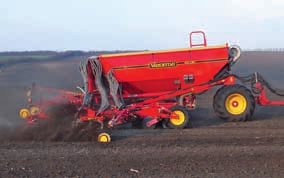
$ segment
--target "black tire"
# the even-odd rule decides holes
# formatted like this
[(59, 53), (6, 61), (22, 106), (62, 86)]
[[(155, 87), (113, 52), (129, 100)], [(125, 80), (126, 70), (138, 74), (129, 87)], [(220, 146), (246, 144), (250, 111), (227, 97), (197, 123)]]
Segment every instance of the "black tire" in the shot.
[(181, 114), (182, 114), (183, 117), (181, 121), (180, 119), (180, 122), (176, 122), (176, 119), (173, 119), (169, 118), (167, 125), (169, 128), (176, 129), (182, 129), (186, 127), (188, 125), (190, 117), (188, 111), (185, 107), (178, 105), (171, 107), (169, 110), (173, 112), (177, 112)]
[(224, 86), (217, 91), (214, 97), (213, 102), (213, 107), (215, 112), (218, 117), (226, 121), (234, 122), (245, 121), (251, 120), (255, 109), (255, 99), (250, 90), (245, 87), (245, 86), (237, 84), (234, 85)]
[(141, 129), (142, 128), (142, 124), (143, 120), (139, 115), (133, 115), (131, 118), (132, 128), (137, 129)]
[(147, 124), (147, 122), (151, 121), (152, 119), (153, 121), (153, 118), (149, 116), (148, 116), (144, 118), (142, 122), (142, 128), (145, 129), (155, 129), (156, 128), (156, 124), (154, 124), (149, 127)]

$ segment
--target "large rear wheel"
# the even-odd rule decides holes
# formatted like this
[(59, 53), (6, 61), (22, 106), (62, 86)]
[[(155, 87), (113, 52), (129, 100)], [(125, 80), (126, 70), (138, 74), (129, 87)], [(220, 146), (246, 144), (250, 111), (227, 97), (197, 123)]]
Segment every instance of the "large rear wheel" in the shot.
[(235, 85), (225, 86), (219, 89), (216, 93), (214, 97), (213, 103), (213, 107), (215, 112), (218, 117), (226, 121), (235, 121), (233, 122), (251, 120), (255, 107), (255, 100), (253, 95), (252, 95), (250, 90), (243, 86), (238, 84)]

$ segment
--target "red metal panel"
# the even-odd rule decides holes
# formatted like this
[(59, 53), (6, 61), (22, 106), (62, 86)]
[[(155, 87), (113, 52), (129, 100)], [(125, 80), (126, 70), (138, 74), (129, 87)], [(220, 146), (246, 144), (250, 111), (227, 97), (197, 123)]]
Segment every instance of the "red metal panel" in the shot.
[[(220, 71), (223, 66), (227, 64), (228, 60), (228, 47), (224, 46), (214, 47), (180, 49), (176, 50), (139, 53), (131, 53), (119, 55), (103, 55), (99, 57), (102, 64), (104, 76), (112, 69), (114, 70), (114, 74), (116, 78), (122, 85), (124, 94), (137, 94), (158, 92), (173, 91), (182, 88), (206, 82), (213, 79), (214, 75)], [(184, 79), (184, 75), (193, 75), (195, 78), (195, 82), (191, 84), (185, 84)]]
[(191, 59), (194, 61), (205, 60), (209, 60), (224, 59), (228, 59), (228, 49), (227, 47), (223, 47), (224, 48), (213, 48), (205, 49), (207, 48), (200, 50), (192, 50), (191, 53)]
[(141, 66), (146, 65), (154, 61), (151, 53), (145, 53), (147, 54), (143, 54), (125, 55), (115, 55), (108, 57), (100, 56), (99, 58), (102, 64), (104, 74), (105, 73), (107, 73), (110, 69), (119, 67), (121, 68), (129, 66)]
[(185, 51), (183, 50), (179, 51), (169, 52), (157, 53), (153, 55), (154, 59), (154, 62), (171, 62), (171, 61), (175, 62), (179, 63), (177, 62), (182, 62), (190, 60), (190, 49), (189, 49)]

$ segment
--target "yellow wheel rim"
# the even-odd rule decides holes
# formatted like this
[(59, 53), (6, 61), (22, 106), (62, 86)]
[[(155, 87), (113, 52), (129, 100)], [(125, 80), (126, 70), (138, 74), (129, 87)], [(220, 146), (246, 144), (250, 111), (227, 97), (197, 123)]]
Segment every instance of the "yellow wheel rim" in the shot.
[(28, 109), (21, 109), (19, 115), (21, 118), (25, 119), (30, 116), (30, 113)]
[(30, 109), (30, 113), (31, 115), (35, 115), (38, 114), (40, 109), (38, 107), (32, 106)]
[(185, 120), (185, 116), (183, 112), (181, 111), (174, 111), (175, 115), (179, 116), (177, 117), (179, 118), (170, 118), (171, 123), (175, 125), (182, 125), (183, 124)]
[(98, 142), (103, 142), (104, 143), (112, 141), (111, 140), (110, 135), (106, 133), (101, 133), (98, 137)]
[(247, 102), (244, 96), (240, 94), (231, 94), (226, 100), (225, 105), (228, 112), (234, 115), (238, 115), (243, 113), (245, 111), (247, 106)]

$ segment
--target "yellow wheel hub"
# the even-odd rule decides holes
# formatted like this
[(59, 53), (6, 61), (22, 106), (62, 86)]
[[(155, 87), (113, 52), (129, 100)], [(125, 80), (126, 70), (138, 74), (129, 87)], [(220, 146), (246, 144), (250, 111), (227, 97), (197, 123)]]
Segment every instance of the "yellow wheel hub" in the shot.
[(112, 141), (111, 140), (110, 135), (106, 133), (101, 133), (98, 137), (98, 142), (103, 142), (104, 143)]
[(30, 109), (30, 113), (31, 115), (35, 115), (39, 113), (40, 109), (37, 107), (36, 106), (32, 106)]
[(171, 123), (175, 125), (182, 125), (185, 121), (185, 116), (183, 112), (181, 111), (173, 111), (174, 114), (178, 116), (178, 118), (170, 118)]
[(24, 119), (25, 119), (30, 116), (30, 113), (28, 109), (21, 109), (19, 113), (19, 116)]
[(234, 115), (238, 115), (243, 113), (246, 109), (247, 105), (247, 102), (244, 96), (240, 94), (232, 94), (226, 99), (225, 104), (226, 108), (228, 112)]

